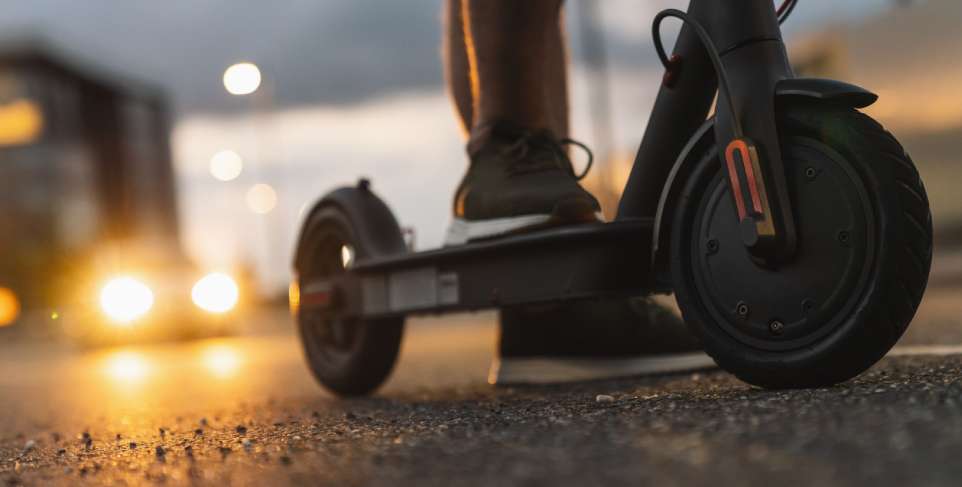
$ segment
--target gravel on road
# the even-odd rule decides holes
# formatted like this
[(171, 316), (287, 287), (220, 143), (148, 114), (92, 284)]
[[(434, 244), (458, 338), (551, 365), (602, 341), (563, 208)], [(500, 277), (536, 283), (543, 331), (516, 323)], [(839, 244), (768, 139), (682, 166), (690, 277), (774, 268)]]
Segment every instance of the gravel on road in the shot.
[(39, 429), (0, 441), (0, 480), (9, 485), (141, 484), (148, 483), (210, 485), (625, 485), (957, 485), (962, 475), (962, 408), (962, 356), (888, 358), (855, 381), (829, 388), (789, 391), (769, 391), (752, 388), (721, 371), (664, 377), (548, 387), (520, 388), (461, 387), (393, 393), (386, 397), (346, 400), (321, 397), (252, 401), (230, 408), (149, 421), (105, 419), (74, 430)]

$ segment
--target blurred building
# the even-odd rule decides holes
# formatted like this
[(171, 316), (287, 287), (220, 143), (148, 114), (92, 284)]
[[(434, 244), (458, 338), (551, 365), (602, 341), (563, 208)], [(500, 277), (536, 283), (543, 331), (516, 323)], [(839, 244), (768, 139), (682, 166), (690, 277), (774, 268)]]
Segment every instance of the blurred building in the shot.
[(0, 44), (0, 288), (12, 289), (26, 307), (53, 306), (63, 297), (56, 281), (68, 277), (75, 278), (73, 271), (110, 246), (150, 247), (164, 253), (180, 256), (174, 182), (169, 145), (169, 123), (165, 98), (159, 90), (77, 61), (40, 42), (20, 41)]
[(962, 30), (958, 27), (962, 16), (962, 3), (957, 0), (929, 0), (909, 2), (893, 2), (894, 7), (881, 14), (852, 25), (834, 25), (791, 44), (792, 58), (799, 75), (836, 78), (856, 83), (879, 94), (881, 99), (866, 111), (881, 122), (901, 140), (919, 168), (930, 197), (938, 244), (962, 245), (962, 202), (958, 188), (962, 186), (962, 53)]

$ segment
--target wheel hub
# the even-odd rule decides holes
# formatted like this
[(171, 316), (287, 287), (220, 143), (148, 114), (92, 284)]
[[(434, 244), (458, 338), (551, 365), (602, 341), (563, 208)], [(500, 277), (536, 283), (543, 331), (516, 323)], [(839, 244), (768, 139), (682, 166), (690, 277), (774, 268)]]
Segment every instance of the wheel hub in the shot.
[(875, 252), (876, 226), (867, 194), (859, 176), (838, 153), (818, 142), (805, 138), (792, 138), (786, 142), (785, 154), (786, 176), (791, 193), (798, 237), (798, 249), (792, 260), (774, 269), (762, 267), (753, 259), (741, 241), (737, 216), (727, 183), (720, 175), (709, 185), (707, 198), (703, 198), (695, 220), (691, 245), (694, 281), (707, 311), (724, 330), (739, 341), (760, 349), (779, 350), (801, 347), (826, 334), (840, 325), (840, 317), (848, 316), (847, 308), (854, 306), (861, 294)]
[[(328, 293), (329, 306), (319, 307), (301, 307), (299, 311), (301, 321), (307, 326), (303, 327), (304, 333), (311, 334), (311, 339), (307, 340), (308, 345), (313, 348), (318, 358), (324, 360), (332, 367), (339, 366), (348, 360), (356, 344), (358, 323), (353, 319), (345, 317), (338, 306), (339, 288), (333, 287)], [(347, 242), (346, 236), (339, 232), (333, 231), (319, 238), (304, 280), (308, 282), (318, 279), (333, 281), (335, 276), (342, 274), (353, 262), (355, 252), (354, 247)]]

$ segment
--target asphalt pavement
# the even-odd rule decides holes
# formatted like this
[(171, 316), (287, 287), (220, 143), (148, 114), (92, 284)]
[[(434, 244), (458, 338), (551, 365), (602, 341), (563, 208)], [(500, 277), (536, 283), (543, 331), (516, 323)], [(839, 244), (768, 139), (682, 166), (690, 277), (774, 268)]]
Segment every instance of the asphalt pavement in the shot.
[(181, 343), (82, 351), (65, 344), (17, 341), (0, 345), (0, 482), (17, 485), (443, 485), (958, 485), (962, 477), (962, 384), (962, 289), (931, 289), (909, 332), (894, 353), (856, 380), (829, 388), (793, 391), (766, 391), (748, 386), (721, 371), (548, 387), (494, 388), (484, 382), (497, 333), (492, 313), (411, 320), (396, 374), (374, 398), (342, 400), (327, 394), (314, 383), (302, 361), (295, 335), (284, 311), (257, 315), (257, 320), (276, 324), (242, 336)]

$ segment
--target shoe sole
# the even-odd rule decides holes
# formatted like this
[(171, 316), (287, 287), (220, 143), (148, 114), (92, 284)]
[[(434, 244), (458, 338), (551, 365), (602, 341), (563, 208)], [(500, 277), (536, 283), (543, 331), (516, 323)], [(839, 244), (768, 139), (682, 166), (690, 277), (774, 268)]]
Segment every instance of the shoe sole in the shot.
[(551, 384), (588, 381), (701, 370), (717, 367), (713, 359), (703, 352), (628, 358), (602, 359), (593, 358), (557, 359), (547, 358), (497, 359), (493, 362), (489, 374), (488, 383), (499, 385)]
[(576, 220), (562, 219), (554, 215), (542, 214), (529, 215), (473, 221), (455, 217), (448, 229), (444, 243), (445, 246), (461, 245), (473, 241), (486, 239), (568, 224), (587, 223), (594, 221), (605, 221), (602, 212), (597, 212), (590, 219)]

